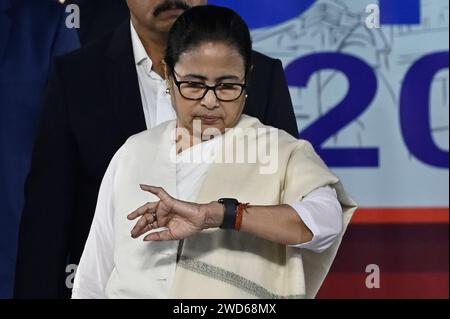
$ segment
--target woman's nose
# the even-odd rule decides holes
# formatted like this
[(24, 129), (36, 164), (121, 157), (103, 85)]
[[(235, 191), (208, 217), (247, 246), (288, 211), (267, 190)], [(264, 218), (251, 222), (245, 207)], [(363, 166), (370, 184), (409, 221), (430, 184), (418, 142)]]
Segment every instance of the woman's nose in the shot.
[(201, 101), (202, 105), (207, 108), (209, 109), (213, 109), (219, 106), (219, 101), (216, 96), (213, 90), (208, 90), (208, 91), (205, 96)]

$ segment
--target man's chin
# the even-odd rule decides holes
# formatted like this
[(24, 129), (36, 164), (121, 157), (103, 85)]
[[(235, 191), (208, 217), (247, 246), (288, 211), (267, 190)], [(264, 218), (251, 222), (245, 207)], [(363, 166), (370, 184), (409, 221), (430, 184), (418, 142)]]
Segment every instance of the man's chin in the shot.
[(158, 21), (158, 23), (156, 26), (156, 30), (160, 33), (166, 33), (168, 34), (173, 25), (176, 20), (176, 17), (174, 18)]

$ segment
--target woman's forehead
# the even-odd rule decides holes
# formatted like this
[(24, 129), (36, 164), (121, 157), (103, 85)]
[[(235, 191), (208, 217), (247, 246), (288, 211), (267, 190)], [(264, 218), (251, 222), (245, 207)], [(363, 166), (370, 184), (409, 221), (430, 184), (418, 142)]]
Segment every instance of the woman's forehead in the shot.
[(180, 54), (179, 60), (177, 64), (189, 64), (195, 62), (206, 61), (213, 64), (244, 64), (244, 59), (235, 46), (229, 44), (218, 42), (210, 42), (206, 43), (203, 43), (196, 46), (190, 48)]
[(224, 44), (207, 43), (191, 49), (181, 54), (178, 62), (175, 67), (177, 73), (181, 75), (196, 74), (204, 76), (210, 79), (214, 79), (226, 75), (231, 75), (242, 76), (245, 72), (245, 65), (243, 57), (233, 46)]

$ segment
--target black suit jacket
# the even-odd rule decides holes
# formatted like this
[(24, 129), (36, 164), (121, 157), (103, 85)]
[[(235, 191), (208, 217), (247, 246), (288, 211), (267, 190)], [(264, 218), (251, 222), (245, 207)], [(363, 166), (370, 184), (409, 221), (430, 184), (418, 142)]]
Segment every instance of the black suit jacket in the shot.
[(80, 28), (78, 30), (80, 42), (84, 45), (102, 37), (102, 36), (116, 28), (127, 18), (129, 18), (130, 14), (126, 1), (122, 0), (69, 0), (64, 3), (67, 4), (75, 4), (79, 6), (80, 10)]
[[(65, 287), (67, 264), (78, 264), (88, 235), (95, 208), (99, 187), (109, 162), (115, 153), (130, 136), (146, 129), (131, 41), (129, 22), (127, 21), (111, 34), (94, 43), (56, 61), (52, 76), (49, 82), (38, 134), (34, 150), (31, 169), (26, 186), (26, 197), (20, 230), (16, 272), (15, 298), (54, 298), (67, 297), (69, 292)], [(254, 52), (254, 70), (252, 74), (245, 113), (259, 118), (262, 122), (285, 130), (294, 136), (298, 134), (295, 118), (281, 62)]]

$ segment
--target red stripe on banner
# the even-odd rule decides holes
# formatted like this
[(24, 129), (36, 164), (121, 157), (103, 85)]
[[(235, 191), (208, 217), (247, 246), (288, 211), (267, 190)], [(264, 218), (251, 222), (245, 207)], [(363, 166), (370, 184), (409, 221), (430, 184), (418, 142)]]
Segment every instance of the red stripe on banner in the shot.
[[(320, 298), (431, 298), (449, 298), (449, 228), (447, 223), (430, 223), (374, 224), (352, 224), (348, 228), (338, 252), (335, 260), (318, 296)], [(366, 288), (366, 280), (375, 274), (374, 267), (380, 275), (380, 288)]]
[(358, 209), (353, 218), (351, 223), (354, 224), (420, 224), (449, 223), (449, 207), (445, 208), (362, 208)]
[(374, 264), (378, 265), (383, 272), (430, 273), (449, 272), (449, 229), (448, 224), (360, 224), (358, 225), (350, 225), (344, 237), (332, 267), (332, 272), (354, 272), (364, 273), (367, 265)]
[[(340, 299), (344, 298), (359, 299), (379, 299), (383, 298), (396, 299), (416, 298), (421, 299), (449, 299), (449, 272), (403, 273), (381, 272), (380, 274), (379, 288), (369, 288), (366, 285), (366, 281), (369, 275), (363, 272), (359, 273), (330, 273), (326, 279), (322, 287), (317, 296), (318, 299)], [(370, 287), (370, 277), (369, 280), (369, 287)]]

